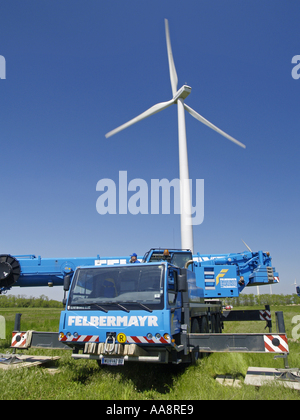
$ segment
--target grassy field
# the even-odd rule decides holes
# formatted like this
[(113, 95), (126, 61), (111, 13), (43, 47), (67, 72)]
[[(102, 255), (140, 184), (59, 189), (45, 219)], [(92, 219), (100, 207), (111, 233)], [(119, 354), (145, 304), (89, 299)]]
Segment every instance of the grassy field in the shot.
[[(104, 367), (100, 369), (95, 361), (71, 359), (71, 351), (59, 350), (45, 350), (31, 349), (17, 352), (27, 354), (44, 354), (62, 357), (57, 361), (52, 363), (56, 368), (55, 373), (50, 373), (46, 367), (33, 367), (0, 372), (0, 400), (11, 399), (51, 399), (75, 399), (82, 400), (86, 399), (115, 400), (150, 400), (154, 401), (165, 400), (242, 399), (274, 400), (283, 399), (300, 399), (300, 392), (286, 388), (277, 384), (263, 386), (259, 388), (243, 384), (243, 380), (249, 366), (283, 368), (283, 359), (274, 360), (272, 354), (249, 354), (235, 353), (221, 354), (215, 353), (198, 361), (196, 365), (190, 366), (184, 369), (180, 367), (148, 364), (128, 363), (121, 367)], [(6, 308), (0, 310), (0, 314), (6, 317), (7, 340), (0, 340), (0, 352), (5, 353), (11, 350), (9, 346), (14, 323), (15, 313), (19, 312), (23, 314), (21, 320), (21, 330), (33, 329), (43, 331), (58, 331), (60, 309), (46, 308)], [(265, 322), (228, 322), (223, 332), (264, 332)], [(274, 311), (284, 311), (285, 322), (288, 338), (292, 339), (292, 330), (295, 326), (292, 322), (292, 318), (296, 315), (300, 315), (300, 306), (286, 306), (272, 309), (272, 318), (275, 325)], [(300, 340), (294, 341), (289, 340), (290, 352), (289, 359), (289, 367), (300, 367)], [(242, 381), (239, 388), (221, 385), (215, 380), (217, 375), (230, 375)], [(274, 324), (273, 332), (277, 329)]]

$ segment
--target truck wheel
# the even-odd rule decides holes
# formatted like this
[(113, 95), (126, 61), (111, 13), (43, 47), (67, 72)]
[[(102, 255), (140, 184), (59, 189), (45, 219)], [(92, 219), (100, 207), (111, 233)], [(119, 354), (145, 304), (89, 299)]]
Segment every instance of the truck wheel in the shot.
[(220, 313), (216, 314), (216, 333), (222, 333), (221, 322), (220, 318), (220, 314), (218, 314)]
[[(200, 333), (200, 327), (199, 322), (197, 318), (195, 318), (192, 320), (191, 333)], [(200, 355), (200, 353), (198, 352), (192, 352), (191, 355), (191, 363), (194, 364), (195, 364), (198, 359)]]
[(210, 332), (215, 333), (217, 332), (216, 316), (213, 314), (211, 317), (211, 327), (212, 331)]
[(201, 318), (200, 325), (200, 332), (202, 333), (206, 333), (210, 332), (208, 330), (208, 323), (207, 318), (206, 316), (202, 316)]
[[(208, 320), (206, 316), (202, 316), (200, 320), (200, 333), (209, 333)], [(200, 357), (202, 358), (206, 357), (211, 353), (201, 352), (200, 352)]]

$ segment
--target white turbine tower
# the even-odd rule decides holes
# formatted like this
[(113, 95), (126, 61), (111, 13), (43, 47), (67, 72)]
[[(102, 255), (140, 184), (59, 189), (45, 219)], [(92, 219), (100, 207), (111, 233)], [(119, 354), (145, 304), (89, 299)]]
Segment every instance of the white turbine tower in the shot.
[(141, 114), (124, 124), (106, 134), (105, 137), (107, 138), (132, 125), (154, 114), (163, 110), (172, 105), (177, 103), (178, 109), (178, 129), (179, 151), (180, 192), (181, 231), (181, 247), (184, 249), (190, 249), (193, 253), (193, 236), (190, 187), (189, 178), (187, 147), (186, 135), (185, 116), (184, 110), (188, 111), (193, 117), (241, 147), (245, 148), (246, 146), (215, 126), (195, 111), (190, 107), (184, 103), (185, 98), (191, 93), (191, 87), (184, 85), (177, 91), (178, 79), (173, 58), (170, 39), (168, 20), (165, 18), (165, 27), (167, 48), (170, 76), (173, 98), (169, 101), (156, 104)]

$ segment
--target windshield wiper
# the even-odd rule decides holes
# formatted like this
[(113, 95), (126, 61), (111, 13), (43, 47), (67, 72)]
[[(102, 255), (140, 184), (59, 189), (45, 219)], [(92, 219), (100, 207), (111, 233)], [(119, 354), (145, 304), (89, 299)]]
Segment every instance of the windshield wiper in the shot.
[[(98, 304), (100, 303), (94, 302), (87, 302), (85, 303), (73, 303), (70, 305), (68, 306), (95, 306), (99, 308), (102, 311), (106, 313), (109, 311), (102, 306)], [(128, 313), (130, 312), (130, 310), (118, 302), (110, 301), (106, 302), (102, 302), (102, 305), (112, 305), (112, 304), (116, 305), (124, 311)], [(140, 306), (147, 311), (151, 313), (154, 311), (150, 309), (150, 308), (140, 302), (135, 302), (129, 302), (136, 304)]]
[[(109, 311), (98, 304), (100, 303), (94, 302), (87, 302), (85, 303), (73, 303), (69, 306), (93, 306), (91, 305), (98, 307), (98, 308), (106, 313)], [(127, 308), (120, 304), (121, 303), (110, 301), (106, 301), (108, 302), (102, 302), (102, 305), (109, 305), (113, 304), (116, 305), (124, 311), (128, 313), (130, 312)]]
[(131, 311), (129, 310), (125, 307), (119, 303), (117, 302), (106, 302), (110, 304), (114, 304), (116, 305), (126, 312), (128, 313)]
[(73, 303), (69, 306), (95, 306), (97, 307), (104, 312), (107, 313), (108, 311), (97, 303), (95, 302), (91, 302), (87, 303)]
[(151, 313), (153, 312), (153, 310), (149, 308), (145, 305), (140, 302), (134, 302), (136, 303), (146, 310)]

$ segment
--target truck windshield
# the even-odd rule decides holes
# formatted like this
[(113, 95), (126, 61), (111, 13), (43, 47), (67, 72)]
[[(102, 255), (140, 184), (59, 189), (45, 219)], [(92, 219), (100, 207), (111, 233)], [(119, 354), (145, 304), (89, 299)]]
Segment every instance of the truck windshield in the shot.
[(109, 310), (136, 310), (145, 307), (149, 309), (161, 309), (163, 306), (163, 283), (165, 266), (163, 264), (151, 265), (135, 265), (118, 267), (108, 266), (88, 268), (78, 268), (73, 279), (68, 302), (68, 306), (77, 307), (80, 309), (95, 309), (99, 308), (106, 311)]
[[(188, 261), (193, 259), (192, 254), (191, 252), (187, 251), (186, 252), (180, 251), (177, 252), (172, 250), (169, 251), (169, 254), (166, 258), (163, 253), (163, 250), (154, 250), (149, 259), (149, 263), (150, 262), (166, 261), (178, 267), (182, 267), (183, 268)], [(144, 257), (144, 260), (147, 260), (149, 253)]]

